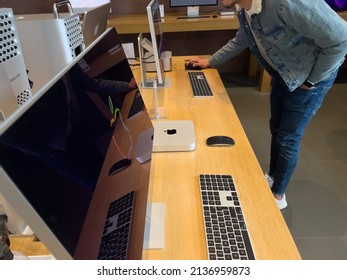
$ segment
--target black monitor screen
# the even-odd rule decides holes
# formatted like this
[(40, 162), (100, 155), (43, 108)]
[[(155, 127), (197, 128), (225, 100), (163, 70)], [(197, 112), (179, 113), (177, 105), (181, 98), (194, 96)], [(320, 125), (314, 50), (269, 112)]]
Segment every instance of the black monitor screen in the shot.
[[(110, 144), (115, 127), (111, 125), (112, 114), (108, 111), (111, 103), (113, 108), (121, 109), (124, 99), (129, 92), (128, 82), (133, 78), (132, 74), (115, 30), (111, 30), (76, 63), (47, 90), (37, 102), (30, 107), (22, 116), (1, 135), (0, 142), (1, 166), (46, 224), (73, 257), (83, 225)], [(13, 205), (14, 209), (19, 205)]]

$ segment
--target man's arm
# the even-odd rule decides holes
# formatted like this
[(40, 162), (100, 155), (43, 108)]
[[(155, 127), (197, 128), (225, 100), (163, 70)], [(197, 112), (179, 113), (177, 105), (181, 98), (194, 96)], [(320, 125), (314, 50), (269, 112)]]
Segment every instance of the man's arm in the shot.
[(231, 59), (236, 56), (248, 47), (247, 43), (244, 29), (240, 27), (237, 32), (235, 37), (232, 39), (225, 45), (215, 53), (209, 58), (209, 65), (212, 67), (216, 67), (224, 63), (225, 63)]
[(228, 61), (240, 53), (248, 47), (248, 46), (243, 28), (239, 28), (236, 34), (236, 36), (220, 49), (209, 58), (201, 58), (195, 57), (191, 59), (186, 61), (186, 63), (190, 63), (194, 66), (199, 66), (203, 68), (216, 67)]

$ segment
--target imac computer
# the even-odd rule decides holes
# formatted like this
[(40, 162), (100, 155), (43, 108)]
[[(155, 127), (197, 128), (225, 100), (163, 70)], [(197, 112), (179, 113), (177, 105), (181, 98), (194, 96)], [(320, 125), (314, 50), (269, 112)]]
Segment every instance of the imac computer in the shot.
[(210, 17), (208, 16), (201, 16), (199, 13), (199, 7), (202, 6), (213, 6), (218, 5), (218, 0), (169, 0), (170, 7), (187, 7), (187, 17), (184, 18), (199, 17)]
[[(171, 87), (171, 80), (164, 77), (164, 71), (171, 71), (171, 65), (172, 53), (169, 51), (164, 51), (163, 35), (159, 6), (159, 0), (151, 0), (151, 1), (146, 8), (148, 19), (151, 40), (144, 37), (141, 33), (138, 38), (139, 53), (141, 68), (141, 76), (142, 80), (140, 86), (146, 88), (152, 88), (154, 85), (153, 81), (156, 80), (157, 87)], [(147, 78), (146, 72), (155, 72), (157, 77), (153, 78)]]
[(69, 1), (74, 8), (90, 8), (99, 6), (107, 3), (111, 1), (107, 0), (69, 0)]
[(6, 201), (24, 220), (30, 227), (33, 232), (45, 245), (56, 259), (141, 259), (144, 244), (145, 228), (152, 146), (153, 127), (146, 109), (139, 112), (136, 117), (128, 118), (134, 99), (139, 93), (137, 88), (128, 86), (133, 76), (115, 29), (108, 29), (85, 49), (69, 64), (0, 125), (0, 192)]

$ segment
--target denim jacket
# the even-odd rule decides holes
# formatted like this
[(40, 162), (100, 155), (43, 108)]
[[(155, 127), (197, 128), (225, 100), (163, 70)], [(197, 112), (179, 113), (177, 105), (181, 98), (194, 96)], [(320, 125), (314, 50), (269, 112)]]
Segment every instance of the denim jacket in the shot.
[(254, 34), (258, 39), (275, 68), (274, 69), (262, 58), (245, 15), (244, 9), (239, 10), (237, 14), (240, 26), (234, 39), (230, 40), (226, 45), (210, 57), (209, 62), (212, 67), (216, 67), (232, 58), (248, 47), (263, 67), (273, 76), (278, 73), (282, 78), (291, 92), (301, 85), (307, 79), (315, 84), (326, 79), (340, 67), (347, 52), (347, 23), (339, 16), (322, 0), (314, 0), (310, 1), (304, 0), (262, 0), (262, 9), (260, 13), (251, 15), (250, 24)]

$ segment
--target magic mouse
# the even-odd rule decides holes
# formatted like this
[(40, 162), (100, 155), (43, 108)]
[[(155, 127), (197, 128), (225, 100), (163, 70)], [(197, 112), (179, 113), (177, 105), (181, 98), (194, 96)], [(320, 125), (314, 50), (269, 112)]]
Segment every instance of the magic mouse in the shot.
[(217, 136), (212, 136), (208, 138), (207, 137), (206, 144), (209, 146), (231, 146), (235, 144), (234, 140), (230, 137), (229, 136), (215, 135)]
[(185, 70), (201, 70), (203, 69), (199, 66), (194, 66), (193, 63), (185, 63)]
[(109, 176), (113, 175), (124, 169), (130, 165), (131, 163), (131, 159), (123, 159), (117, 162), (113, 165), (111, 167), (109, 171)]

